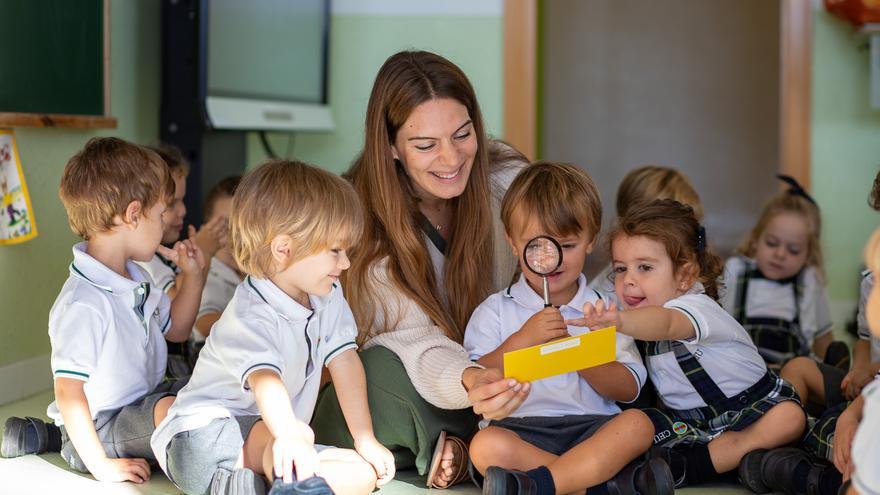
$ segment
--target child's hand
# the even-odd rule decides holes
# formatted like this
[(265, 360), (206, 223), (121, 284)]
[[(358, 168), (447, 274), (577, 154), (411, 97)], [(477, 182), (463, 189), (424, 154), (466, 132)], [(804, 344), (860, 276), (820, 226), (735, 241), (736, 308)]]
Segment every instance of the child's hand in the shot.
[(517, 340), (516, 346), (519, 348), (542, 344), (555, 339), (569, 336), (566, 324), (558, 308), (548, 307), (536, 313), (526, 321), (520, 329), (515, 335)]
[(224, 217), (215, 217), (207, 223), (202, 225), (198, 232), (191, 224), (189, 227), (189, 235), (190, 239), (194, 239), (205, 255), (205, 257), (209, 259), (215, 255), (217, 251), (226, 246), (228, 239), (228, 220)]
[(202, 276), (206, 266), (206, 262), (203, 253), (193, 239), (187, 239), (176, 242), (171, 249), (160, 245), (157, 249), (158, 252), (176, 264), (181, 270), (183, 274), (189, 276), (197, 275)]
[(294, 465), (296, 470), (296, 479), (301, 480), (314, 476), (319, 466), (318, 456), (313, 443), (309, 442), (300, 435), (290, 435), (276, 438), (273, 443), (273, 469), (275, 477), (281, 477), (284, 483), (290, 483), (294, 482), (293, 473)]
[(851, 414), (849, 408), (840, 415), (836, 424), (833, 440), (833, 461), (836, 468), (842, 473), (844, 482), (849, 479), (853, 470), (853, 464), (850, 456), (853, 439), (858, 426), (858, 422), (855, 417)]
[(862, 368), (856, 369), (854, 368), (846, 374), (842, 381), (840, 386), (843, 395), (846, 400), (854, 400), (861, 391), (863, 387), (869, 383), (874, 378), (874, 374), (872, 373), (870, 368)]
[(141, 458), (106, 458), (106, 457), (96, 462), (94, 466), (87, 466), (90, 472), (96, 480), (103, 481), (120, 482), (129, 481), (140, 484), (150, 479), (151, 470), (146, 460)]
[(369, 439), (355, 443), (355, 449), (366, 461), (372, 465), (377, 475), (377, 485), (381, 486), (386, 484), (394, 478), (395, 472), (395, 463), (393, 454), (373, 437)]
[(600, 300), (595, 305), (588, 302), (584, 304), (583, 310), (584, 316), (580, 318), (564, 321), (568, 325), (586, 327), (596, 330), (612, 326), (619, 326), (619, 314), (616, 305), (613, 301), (606, 307), (604, 301)]

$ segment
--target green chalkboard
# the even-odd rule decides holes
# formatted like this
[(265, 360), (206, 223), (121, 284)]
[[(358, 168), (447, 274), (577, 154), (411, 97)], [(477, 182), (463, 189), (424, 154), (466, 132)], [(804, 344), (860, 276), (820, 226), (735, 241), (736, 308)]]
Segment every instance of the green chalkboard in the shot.
[(104, 37), (103, 30), (104, 8), (103, 0), (0, 0), (0, 112), (48, 113), (53, 114), (104, 115)]

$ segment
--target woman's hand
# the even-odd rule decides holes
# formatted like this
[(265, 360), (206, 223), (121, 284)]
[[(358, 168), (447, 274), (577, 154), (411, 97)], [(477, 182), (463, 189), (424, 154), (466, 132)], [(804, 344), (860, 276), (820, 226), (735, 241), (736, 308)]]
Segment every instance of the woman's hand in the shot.
[(468, 392), (468, 397), (475, 413), (487, 419), (503, 419), (517, 409), (526, 399), (530, 390), (530, 383), (521, 383), (514, 379), (504, 377), (500, 370), (493, 368), (482, 369), (478, 368), (467, 368), (462, 375), (462, 381)]

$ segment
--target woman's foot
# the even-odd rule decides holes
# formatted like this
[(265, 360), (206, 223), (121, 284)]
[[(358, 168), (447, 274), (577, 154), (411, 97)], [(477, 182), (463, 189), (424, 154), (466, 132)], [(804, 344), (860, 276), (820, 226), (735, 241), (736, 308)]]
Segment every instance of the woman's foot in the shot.
[(448, 436), (442, 431), (438, 438), (427, 479), (427, 485), (432, 488), (447, 488), (468, 478), (468, 454), (467, 447), (464, 441), (457, 437)]

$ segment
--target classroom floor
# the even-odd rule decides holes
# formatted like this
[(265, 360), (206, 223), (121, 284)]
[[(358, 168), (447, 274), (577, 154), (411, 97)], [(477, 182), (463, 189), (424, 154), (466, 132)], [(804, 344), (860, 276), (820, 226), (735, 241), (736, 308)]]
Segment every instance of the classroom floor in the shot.
[[(37, 456), (31, 455), (13, 459), (0, 459), (0, 495), (33, 495), (62, 492), (69, 495), (83, 494), (96, 495), (112, 494), (137, 495), (177, 495), (181, 493), (161, 472), (154, 472), (150, 481), (141, 485), (130, 483), (104, 483), (96, 481), (90, 476), (71, 471), (58, 453)], [(425, 489), (424, 478), (411, 471), (399, 472), (397, 478), (376, 493), (380, 495), (440, 495), (444, 492), (453, 495), (479, 495), (480, 490), (470, 483), (464, 483), (445, 491)], [(43, 392), (10, 404), (0, 406), (0, 425), (10, 416), (33, 416), (49, 420), (45, 415), (46, 407), (53, 399), (52, 390)], [(751, 493), (743, 488), (732, 484), (721, 484), (683, 489), (677, 492), (684, 494), (703, 494), (736, 495)]]

